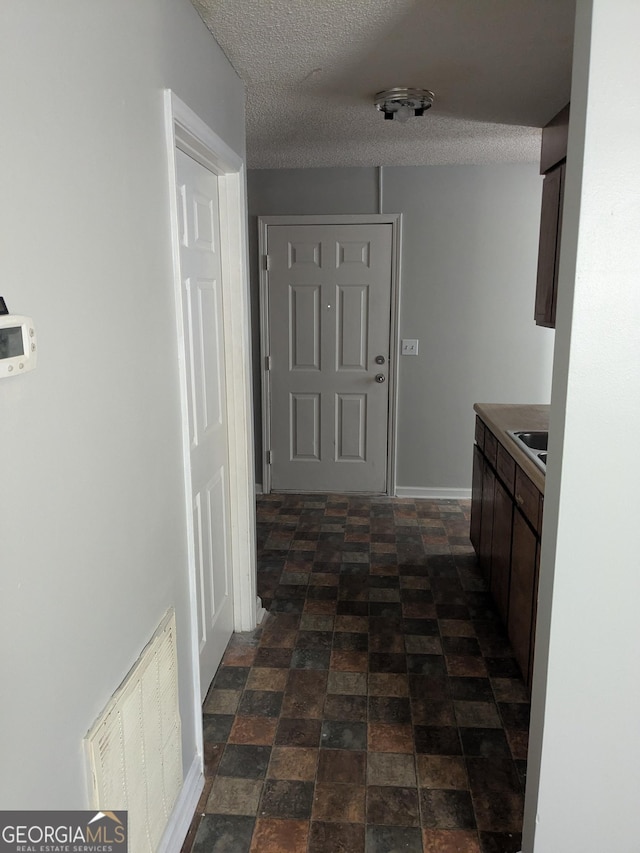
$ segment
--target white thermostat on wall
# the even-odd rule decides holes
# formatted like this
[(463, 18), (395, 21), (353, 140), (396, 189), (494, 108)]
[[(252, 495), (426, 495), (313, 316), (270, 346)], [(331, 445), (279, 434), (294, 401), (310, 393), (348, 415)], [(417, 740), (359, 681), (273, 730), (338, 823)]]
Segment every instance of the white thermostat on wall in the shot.
[(30, 317), (5, 313), (0, 313), (0, 378), (19, 375), (35, 368), (37, 356), (37, 344), (34, 323)]

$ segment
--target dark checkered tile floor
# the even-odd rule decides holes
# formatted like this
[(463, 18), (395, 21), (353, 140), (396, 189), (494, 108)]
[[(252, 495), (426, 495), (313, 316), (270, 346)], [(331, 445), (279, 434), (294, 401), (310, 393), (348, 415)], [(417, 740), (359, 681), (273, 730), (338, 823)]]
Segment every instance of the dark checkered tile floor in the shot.
[(205, 853), (516, 853), (520, 848), (529, 705), (519, 671), (479, 571), (469, 540), (469, 503), (335, 496), (268, 495), (258, 500), (259, 593), (270, 613), (260, 629), (250, 635), (234, 635), (204, 705), (207, 784), (183, 852)]

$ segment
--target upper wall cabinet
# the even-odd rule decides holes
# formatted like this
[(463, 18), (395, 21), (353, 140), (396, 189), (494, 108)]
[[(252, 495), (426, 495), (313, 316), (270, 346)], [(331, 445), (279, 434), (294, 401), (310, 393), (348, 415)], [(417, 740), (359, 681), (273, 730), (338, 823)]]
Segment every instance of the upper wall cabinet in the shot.
[(544, 176), (535, 307), (535, 321), (538, 325), (555, 328), (558, 270), (562, 224), (562, 212), (564, 192), (564, 180), (567, 146), (569, 115), (569, 104), (551, 120), (543, 130), (540, 171)]

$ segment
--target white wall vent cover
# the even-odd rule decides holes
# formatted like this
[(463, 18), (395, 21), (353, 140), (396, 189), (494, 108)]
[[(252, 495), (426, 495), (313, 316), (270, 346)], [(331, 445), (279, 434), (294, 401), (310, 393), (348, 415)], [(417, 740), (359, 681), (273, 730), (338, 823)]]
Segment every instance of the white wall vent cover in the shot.
[(181, 727), (178, 705), (178, 691), (175, 612), (170, 609), (141, 655), (85, 738), (90, 770), (90, 807), (99, 810), (128, 810), (129, 846), (130, 853), (154, 853), (158, 847), (176, 799), (183, 785), (181, 738)]

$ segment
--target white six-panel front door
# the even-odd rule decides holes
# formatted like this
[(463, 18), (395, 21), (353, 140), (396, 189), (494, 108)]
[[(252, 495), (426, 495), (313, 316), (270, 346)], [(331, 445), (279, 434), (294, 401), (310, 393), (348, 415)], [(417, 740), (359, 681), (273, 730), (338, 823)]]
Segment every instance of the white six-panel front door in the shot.
[(198, 613), (198, 634), (200, 657), (201, 699), (206, 695), (233, 629), (233, 595), (229, 540), (228, 454), (225, 388), (222, 285), (220, 250), (220, 232), (217, 176), (178, 149), (177, 159), (178, 209), (179, 213), (184, 352), (186, 366), (194, 543)]
[(392, 224), (335, 225), (269, 225), (267, 229), (270, 386), (271, 489), (292, 491), (385, 492), (387, 485), (388, 393), (391, 290)]

